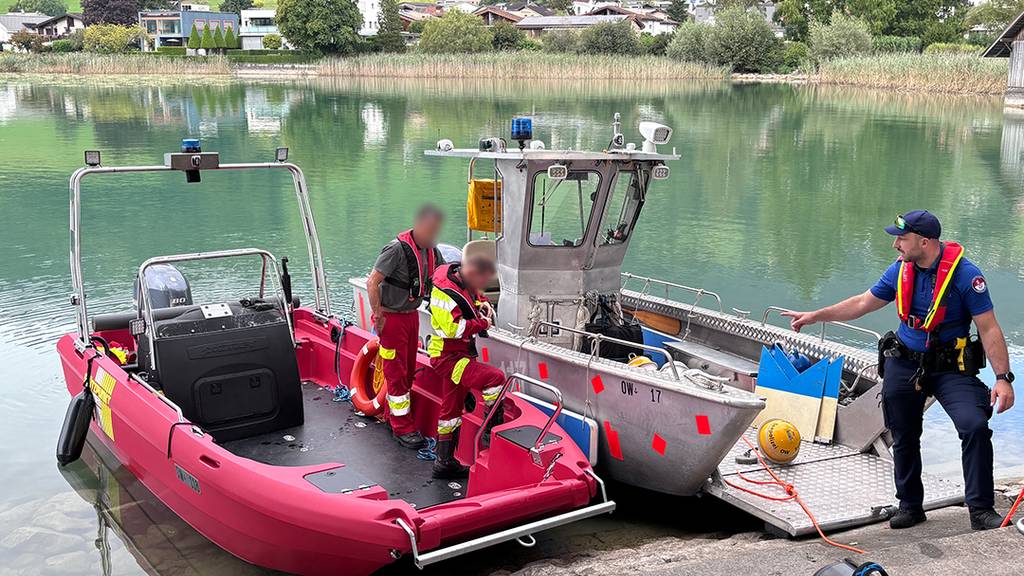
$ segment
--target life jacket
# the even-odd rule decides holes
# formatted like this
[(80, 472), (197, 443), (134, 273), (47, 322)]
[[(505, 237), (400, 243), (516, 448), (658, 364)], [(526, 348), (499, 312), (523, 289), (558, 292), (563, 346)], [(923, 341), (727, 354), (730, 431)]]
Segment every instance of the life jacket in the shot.
[(433, 276), (430, 302), (431, 322), (434, 333), (430, 339), (428, 352), (431, 357), (438, 357), (444, 352), (454, 352), (476, 357), (475, 336), (465, 336), (465, 322), (482, 318), (477, 308), (481, 302), (481, 296), (472, 294), (458, 278), (457, 273), (462, 265), (458, 263), (450, 263), (438, 267)]
[(905, 323), (910, 327), (930, 333), (936, 330), (944, 321), (946, 312), (946, 299), (948, 295), (948, 289), (958, 265), (963, 257), (964, 249), (960, 244), (953, 242), (945, 242), (938, 266), (931, 304), (924, 318), (910, 316), (910, 310), (914, 292), (915, 272), (915, 264), (906, 261), (902, 263), (897, 281), (896, 292), (897, 313), (901, 321)]
[(439, 251), (435, 248), (428, 250), (426, 266), (424, 266), (421, 247), (414, 241), (411, 228), (399, 234), (396, 238), (402, 248), (408, 268), (408, 276), (412, 279), (409, 283), (386, 277), (385, 282), (402, 290), (408, 290), (408, 298), (410, 302), (423, 298), (429, 295), (431, 291), (431, 279), (440, 258)]

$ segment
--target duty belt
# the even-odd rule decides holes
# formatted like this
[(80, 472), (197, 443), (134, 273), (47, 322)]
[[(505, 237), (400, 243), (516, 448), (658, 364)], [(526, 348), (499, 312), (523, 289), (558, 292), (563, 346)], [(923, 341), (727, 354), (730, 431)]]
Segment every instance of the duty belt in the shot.
[(921, 390), (920, 379), (929, 373), (946, 372), (957, 372), (967, 375), (975, 375), (987, 364), (981, 340), (976, 336), (961, 337), (947, 342), (931, 342), (928, 350), (922, 352), (909, 349), (893, 332), (889, 332), (879, 342), (879, 360), (880, 376), (884, 370), (884, 359), (888, 357), (903, 359), (914, 363), (919, 367), (912, 377), (916, 390)]

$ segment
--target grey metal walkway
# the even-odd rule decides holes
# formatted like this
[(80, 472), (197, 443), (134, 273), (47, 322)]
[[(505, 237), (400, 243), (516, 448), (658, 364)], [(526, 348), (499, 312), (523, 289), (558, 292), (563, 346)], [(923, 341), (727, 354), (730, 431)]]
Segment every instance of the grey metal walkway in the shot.
[[(793, 485), (824, 531), (848, 528), (885, 520), (897, 504), (894, 494), (893, 472), (891, 463), (877, 456), (858, 452), (843, 446), (802, 442), (800, 456), (790, 465), (770, 465), (783, 482)], [(755, 481), (769, 481), (773, 478), (758, 464), (738, 464), (735, 458), (747, 451), (748, 445), (741, 439), (718, 467), (721, 480), (711, 481), (704, 491), (757, 517), (791, 536), (800, 536), (816, 532), (813, 525), (797, 502), (768, 500), (727, 485), (723, 480), (763, 494), (779, 497), (787, 496), (782, 488), (774, 485), (759, 485), (744, 481), (738, 474)], [(925, 509), (930, 510), (963, 503), (963, 487), (958, 483), (927, 474), (923, 478), (925, 489)], [(744, 436), (756, 445), (756, 429), (751, 428)]]

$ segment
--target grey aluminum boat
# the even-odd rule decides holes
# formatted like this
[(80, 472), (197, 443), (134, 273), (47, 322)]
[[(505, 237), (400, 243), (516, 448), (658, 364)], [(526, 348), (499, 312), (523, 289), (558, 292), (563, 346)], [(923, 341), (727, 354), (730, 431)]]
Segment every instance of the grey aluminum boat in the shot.
[[(769, 315), (785, 310), (769, 305), (758, 318), (737, 310), (726, 312), (719, 294), (705, 289), (621, 272), (621, 265), (648, 194), (657, 193), (670, 175), (669, 164), (679, 155), (658, 153), (657, 146), (667, 144), (672, 129), (652, 123), (641, 123), (642, 147), (624, 143), (617, 113), (609, 149), (598, 152), (546, 150), (538, 141), (520, 141), (520, 149), (508, 149), (501, 138), (484, 138), (477, 149), (458, 149), (444, 139), (427, 156), (468, 160), (471, 212), (475, 184), (500, 191), (487, 224), (476, 228), (498, 232), (474, 239), (474, 222), (481, 215), (471, 214), (466, 250), (496, 250), (499, 282), (487, 296), (497, 303), (497, 325), (480, 344), (484, 359), (508, 372), (530, 374), (560, 388), (567, 408), (597, 422), (600, 432), (597, 465), (604, 475), (626, 484), (674, 495), (713, 494), (752, 513), (794, 536), (814, 529), (794, 502), (774, 502), (730, 487), (742, 472), (751, 478), (764, 473), (758, 464), (742, 464), (743, 436), (754, 437), (750, 426), (766, 402), (754, 393), (761, 348), (781, 341), (815, 361), (845, 356), (834, 439), (822, 444), (806, 438), (800, 456), (792, 465), (780, 468), (819, 512), (822, 528), (844, 527), (885, 518), (893, 503), (890, 441), (877, 403), (881, 385), (875, 370), (877, 333), (844, 323), (824, 324), (818, 334), (799, 333), (768, 323)], [(601, 299), (618, 313), (644, 320), (645, 344), (633, 344), (584, 330)], [(929, 508), (960, 502), (963, 493), (957, 484), (926, 476)], [(625, 345), (664, 363), (660, 369), (603, 358), (600, 346)], [(369, 329), (369, 310), (364, 278), (352, 278), (356, 322)], [(828, 338), (841, 329), (861, 336), (863, 348)], [(430, 333), (429, 313), (424, 305), (420, 326), (424, 344)]]

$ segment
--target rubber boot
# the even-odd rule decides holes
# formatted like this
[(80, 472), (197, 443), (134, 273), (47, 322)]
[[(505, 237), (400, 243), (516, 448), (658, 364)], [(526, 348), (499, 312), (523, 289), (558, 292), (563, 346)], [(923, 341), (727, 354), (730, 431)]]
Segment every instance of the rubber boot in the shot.
[(485, 448), (489, 448), (491, 441), (492, 431), (495, 426), (502, 424), (504, 420), (503, 407), (501, 403), (491, 408), (495, 413), (488, 423), (484, 431), (483, 439), (482, 443)]
[(457, 428), (452, 434), (450, 439), (446, 440), (438, 440), (435, 450), (436, 458), (433, 465), (432, 474), (432, 478), (443, 479), (459, 479), (468, 477), (469, 473), (469, 468), (461, 465), (455, 456), (459, 435), (462, 428)]
[(985, 509), (976, 509), (970, 509), (970, 516), (971, 528), (974, 530), (987, 530), (999, 528), (1002, 523), (1004, 518), (991, 508)]
[(418, 450), (424, 446), (424, 438), (418, 430), (401, 435), (397, 435), (393, 434), (393, 438), (403, 447), (409, 449)]
[(926, 519), (925, 511), (918, 509), (908, 509), (900, 508), (896, 514), (890, 519), (889, 524), (892, 529), (902, 529), (909, 528), (918, 524), (923, 523)]

